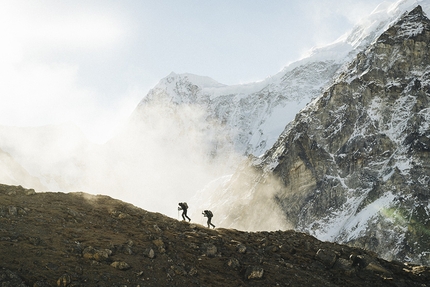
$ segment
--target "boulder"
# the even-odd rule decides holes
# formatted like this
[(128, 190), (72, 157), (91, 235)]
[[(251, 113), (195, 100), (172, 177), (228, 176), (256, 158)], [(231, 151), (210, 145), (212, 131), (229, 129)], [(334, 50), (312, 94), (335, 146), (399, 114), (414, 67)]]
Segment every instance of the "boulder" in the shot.
[(90, 246), (89, 246), (85, 248), (82, 253), (82, 256), (87, 259), (99, 261), (103, 261), (109, 258), (109, 257), (112, 253), (112, 251), (108, 249), (103, 249), (99, 250)]
[(117, 269), (122, 270), (127, 270), (131, 268), (131, 266), (127, 263), (124, 261), (115, 261), (109, 265)]
[(336, 263), (337, 257), (336, 253), (335, 252), (331, 250), (319, 249), (316, 254), (315, 257), (318, 261), (322, 263), (328, 268), (332, 268), (335, 263)]
[(249, 266), (246, 270), (245, 274), (245, 278), (249, 280), (256, 279), (260, 279), (262, 278), (264, 274), (264, 270), (262, 267), (256, 266)]

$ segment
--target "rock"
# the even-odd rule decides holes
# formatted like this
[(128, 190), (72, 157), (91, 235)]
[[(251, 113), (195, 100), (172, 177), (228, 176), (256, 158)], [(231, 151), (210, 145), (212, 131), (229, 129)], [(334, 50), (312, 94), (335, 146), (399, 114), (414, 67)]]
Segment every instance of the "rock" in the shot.
[(238, 244), (237, 247), (237, 251), (242, 254), (246, 253), (247, 248), (246, 247), (246, 246), (242, 244)]
[(127, 270), (131, 268), (131, 266), (127, 263), (123, 261), (115, 261), (109, 265), (117, 269), (122, 270)]
[(378, 273), (382, 274), (389, 275), (392, 273), (386, 269), (376, 262), (371, 262), (363, 269)]
[(61, 276), (57, 281), (57, 286), (62, 287), (67, 287), (71, 282), (71, 277), (67, 274), (65, 274)]
[(348, 260), (342, 258), (338, 258), (335, 263), (333, 267), (333, 269), (347, 270), (351, 270), (353, 268), (352, 266), (352, 262)]
[(18, 215), (23, 216), (23, 215), (27, 215), (27, 213), (29, 210), (25, 208), (18, 208)]
[(183, 267), (178, 265), (174, 265), (170, 267), (174, 272), (177, 275), (186, 276), (187, 274), (187, 273)]
[(264, 272), (263, 268), (256, 266), (251, 266), (247, 268), (245, 274), (245, 278), (249, 280), (256, 279), (261, 279), (263, 276)]
[(159, 238), (160, 239), (156, 239), (152, 241), (155, 246), (157, 246), (160, 253), (165, 253), (166, 249), (165, 251), (165, 246), (163, 241)]
[(158, 227), (159, 226), (155, 224), (154, 226), (153, 224), (154, 229), (157, 233), (161, 233), (163, 231)]
[(328, 268), (332, 268), (335, 263), (337, 259), (337, 256), (335, 252), (330, 250), (320, 249), (316, 252), (315, 258), (322, 263)]
[(228, 266), (234, 269), (238, 269), (240, 267), (240, 263), (238, 259), (234, 258), (230, 258), (227, 262), (227, 266)]
[(35, 190), (33, 189), (27, 189), (25, 193), (25, 195), (31, 195), (36, 194)]
[(132, 252), (131, 246), (127, 245), (121, 245), (118, 247), (118, 251), (124, 254), (131, 255), (133, 254), (133, 250)]
[(152, 241), (154, 244), (155, 245), (159, 248), (163, 248), (162, 247), (164, 248), (164, 242), (160, 239), (156, 239)]
[(155, 257), (155, 253), (153, 249), (151, 248), (147, 248), (146, 250), (145, 248), (144, 255), (147, 257), (151, 259), (153, 259)]
[(17, 207), (13, 206), (9, 206), (8, 209), (8, 211), (9, 215), (13, 216), (17, 216), (18, 212), (18, 211)]
[(204, 255), (205, 255), (209, 257), (213, 257), (215, 256), (217, 252), (217, 247), (213, 244), (209, 243), (205, 243), (202, 245), (202, 249), (204, 253)]
[(112, 253), (112, 251), (108, 249), (104, 249), (100, 250), (96, 249), (91, 246), (89, 246), (84, 249), (82, 253), (82, 256), (87, 259), (92, 259), (98, 261), (102, 261), (108, 259), (109, 257)]
[(187, 273), (191, 276), (193, 276), (197, 275), (198, 271), (196, 267), (191, 267), (190, 271)]
[(75, 217), (81, 217), (84, 215), (76, 211), (71, 209), (67, 209), (67, 212), (70, 216)]

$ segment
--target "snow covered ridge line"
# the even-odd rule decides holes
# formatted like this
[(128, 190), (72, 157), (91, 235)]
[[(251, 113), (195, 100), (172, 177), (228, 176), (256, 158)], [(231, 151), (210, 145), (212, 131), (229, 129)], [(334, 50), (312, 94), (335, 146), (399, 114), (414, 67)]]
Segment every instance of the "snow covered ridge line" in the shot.
[(376, 40), (381, 34), (400, 19), (404, 15), (411, 11), (420, 4), (424, 14), (430, 15), (430, 3), (425, 0), (401, 0), (393, 3), (383, 2), (367, 17), (363, 19), (349, 32), (343, 35), (337, 40), (331, 44), (321, 47), (317, 47), (310, 50), (308, 54), (304, 58), (290, 64), (284, 68), (282, 72), (287, 72), (310, 62), (323, 61), (330, 59), (342, 63), (349, 62), (361, 51)]

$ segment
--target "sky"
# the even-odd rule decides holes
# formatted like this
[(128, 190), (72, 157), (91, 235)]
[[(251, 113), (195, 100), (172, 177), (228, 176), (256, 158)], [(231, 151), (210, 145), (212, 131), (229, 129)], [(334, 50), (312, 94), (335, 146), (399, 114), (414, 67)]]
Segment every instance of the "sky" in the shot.
[(35, 126), (69, 124), (77, 125), (89, 140), (96, 143), (105, 143), (125, 123), (141, 99), (163, 78), (172, 72), (179, 73), (190, 73), (210, 77), (221, 83), (229, 85), (259, 81), (277, 73), (285, 66), (303, 57), (309, 49), (331, 43), (348, 31), (362, 18), (370, 14), (382, 0), (376, 0), (220, 0), (118, 0), (75, 0), (71, 1), (43, 0), (38, 1), (0, 0), (0, 102), (0, 126)]

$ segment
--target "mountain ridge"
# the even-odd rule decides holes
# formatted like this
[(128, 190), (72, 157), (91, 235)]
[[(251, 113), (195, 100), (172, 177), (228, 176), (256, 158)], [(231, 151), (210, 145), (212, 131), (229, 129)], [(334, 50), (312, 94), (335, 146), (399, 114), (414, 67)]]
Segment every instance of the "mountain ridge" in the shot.
[(81, 286), (117, 287), (122, 286), (329, 286), (397, 286), (402, 287), (427, 286), (430, 278), (430, 267), (386, 261), (377, 257), (372, 252), (339, 244), (319, 241), (310, 235), (293, 231), (247, 232), (230, 229), (210, 229), (198, 224), (175, 220), (158, 213), (153, 213), (104, 195), (92, 195), (81, 192), (38, 192), (18, 186), (0, 185), (0, 284), (5, 287), (50, 286), (76, 287)]
[[(430, 208), (428, 204), (429, 192), (429, 117), (430, 73), (429, 66), (430, 20), (423, 14), (422, 7), (418, 6), (392, 26), (354, 60), (327, 91), (296, 115), (295, 120), (289, 124), (273, 147), (267, 151), (263, 157), (254, 159), (251, 166), (256, 172), (243, 168), (225, 188), (231, 193), (254, 193), (254, 199), (249, 205), (260, 204), (260, 194), (271, 194), (272, 200), (267, 200), (271, 210), (278, 206), (294, 229), (311, 234), (322, 240), (332, 240), (373, 250), (385, 258), (404, 260), (429, 264), (430, 260), (427, 252), (429, 245), (428, 237)], [(247, 206), (239, 205), (229, 222), (237, 222), (237, 213), (247, 213)], [(246, 182), (251, 173), (255, 180), (244, 190), (241, 180)], [(411, 27), (418, 27), (415, 32), (411, 33)], [(228, 196), (219, 200), (227, 201)], [(223, 210), (227, 215), (231, 210)]]
[[(300, 132), (310, 119), (303, 119), (294, 136), (289, 134), (295, 125), (292, 121), (300, 110), (309, 113), (326, 88), (331, 86), (337, 77), (348, 75), (348, 69), (355, 69), (360, 77), (371, 81), (373, 76), (379, 77), (386, 72), (382, 69), (370, 73), (365, 69), (369, 54), (361, 50), (375, 41), (378, 33), (402, 14), (404, 9), (415, 3), (423, 3), (424, 12), (429, 11), (430, 3), (423, 1), (399, 1), (395, 5), (379, 9), (371, 18), (370, 23), (353, 30), (341, 49), (320, 48), (314, 50), (310, 57), (289, 65), (280, 73), (259, 83), (233, 87), (233, 90), (246, 87), (252, 89), (252, 94), (214, 91), (232, 89), (207, 78), (188, 74), (183, 75), (171, 74), (149, 92), (133, 113), (130, 120), (140, 122), (137, 126), (127, 127), (131, 133), (121, 133), (109, 143), (97, 149), (85, 148), (73, 153), (73, 157), (57, 158), (53, 151), (53, 164), (48, 165), (46, 159), (34, 160), (41, 153), (37, 146), (27, 141), (25, 153), (28, 157), (20, 155), (19, 162), (26, 170), (36, 171), (49, 190), (87, 190), (95, 193), (118, 194), (122, 199), (175, 217), (175, 206), (178, 201), (191, 197), (209, 182), (218, 181), (222, 187), (227, 185), (226, 180), (217, 180), (219, 175), (224, 179), (235, 170), (238, 162), (248, 155), (260, 156), (274, 145), (290, 136), (292, 141), (300, 141), (303, 147), (319, 148), (318, 142)], [(404, 172), (409, 166), (421, 172), (416, 162), (405, 160), (395, 166), (380, 163), (379, 167), (386, 171), (379, 180), (379, 172), (366, 170), (347, 182), (335, 173), (317, 183), (333, 190), (320, 206), (326, 206), (330, 198), (335, 198), (335, 208), (346, 202), (339, 196), (346, 191), (342, 188), (353, 182), (357, 187), (360, 178), (368, 184), (361, 203), (346, 201), (356, 212), (367, 211), (367, 202), (382, 204), (388, 201), (395, 200), (412, 204), (412, 197), (398, 196), (394, 193), (387, 197), (380, 197), (377, 188), (371, 182), (388, 182), (393, 188), (405, 178)], [(321, 165), (309, 172), (308, 168), (316, 164), (309, 159), (293, 163), (291, 169), (300, 181), (294, 182), (297, 190), (301, 191), (316, 183), (313, 174), (331, 171), (338, 165), (349, 168), (340, 175), (359, 170), (366, 162), (366, 155), (369, 151), (368, 141), (385, 143), (389, 148), (380, 151), (381, 163), (387, 159), (396, 160), (389, 132), (395, 131), (385, 127), (386, 135), (359, 138), (336, 157), (321, 148), (315, 158), (331, 160), (332, 166), (326, 167)], [(237, 196), (232, 202), (218, 201), (220, 197), (199, 194), (193, 206), (213, 206), (220, 202), (232, 209), (218, 212), (248, 230), (266, 228), (270, 230), (280, 222), (269, 215), (263, 215), (251, 209), (240, 215), (238, 206), (252, 202), (252, 196), (246, 197)], [(278, 166), (279, 161), (287, 161), (281, 147), (254, 161), (255, 166), (262, 164), (263, 175), (253, 173), (247, 177), (248, 183), (242, 188), (250, 188), (255, 182), (269, 180), (268, 173), (277, 168), (277, 172), (287, 168)], [(427, 145), (427, 137), (421, 133), (427, 129), (428, 115), (423, 111), (415, 116), (422, 125), (402, 140), (412, 149), (424, 149)], [(314, 222), (302, 215), (294, 224), (300, 223), (303, 231), (334, 240), (339, 231), (322, 235), (318, 226), (322, 226), (329, 231), (330, 223), (337, 223), (327, 216)], [(426, 90), (426, 81), (421, 80), (404, 83), (393, 78), (390, 83), (384, 86), (384, 91), (391, 97), (407, 88), (418, 90)], [(329, 129), (326, 133), (319, 131), (323, 138), (340, 129), (346, 116), (354, 116), (361, 109), (349, 110), (344, 107), (341, 113), (332, 112), (334, 125), (326, 121), (322, 129)], [(333, 100), (359, 81), (351, 77), (325, 94), (327, 101)], [(403, 119), (409, 109), (418, 109), (413, 100), (406, 98), (396, 102), (396, 117)], [(285, 207), (312, 214), (312, 207), (303, 208), (303, 204), (278, 196), (275, 201)], [(372, 233), (359, 244), (372, 248), (383, 239), (397, 234)], [(375, 100), (364, 115), (375, 124), (380, 114), (378, 108), (381, 102)], [(385, 208), (386, 213), (393, 221), (406, 219), (407, 211)], [(363, 98), (370, 97), (373, 92), (381, 88), (376, 80), (372, 85), (365, 85)], [(275, 191), (261, 197), (254, 208), (265, 211), (265, 204), (270, 196), (276, 194), (279, 185)], [(349, 230), (345, 230), (344, 239), (350, 239), (346, 234), (360, 231), (360, 222), (349, 220)], [(358, 56), (359, 61), (350, 67), (343, 60)], [(381, 51), (389, 51), (388, 42), (381, 42), (377, 48)], [(372, 61), (379, 62), (387, 58), (381, 53)], [(426, 199), (427, 193), (420, 190), (416, 197)], [(423, 206), (417, 214), (421, 219), (427, 210)], [(269, 210), (278, 215), (276, 205), (269, 205)], [(425, 225), (414, 225), (416, 230), (427, 230)], [(426, 183), (425, 174), (415, 180)], [(397, 120), (392, 122), (395, 126), (401, 126), (402, 121)], [(9, 146), (19, 147), (19, 140)], [(397, 68), (407, 67), (408, 60)], [(338, 135), (341, 143), (347, 136)], [(303, 194), (297, 193), (293, 199), (303, 196), (307, 199)], [(417, 251), (417, 247), (407, 245), (409, 249)], [(315, 193), (311, 199), (324, 196)], [(390, 118), (391, 114), (384, 113), (383, 118)], [(6, 150), (13, 158), (17, 154)], [(302, 147), (300, 155), (307, 155)], [(229, 190), (223, 189), (222, 196)], [(352, 102), (358, 97), (350, 97)], [(342, 57), (336, 55), (340, 50)], [(6, 133), (2, 137), (9, 139)]]

